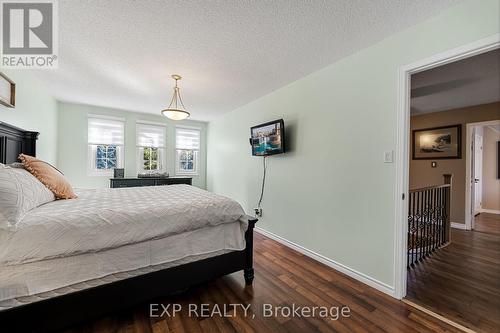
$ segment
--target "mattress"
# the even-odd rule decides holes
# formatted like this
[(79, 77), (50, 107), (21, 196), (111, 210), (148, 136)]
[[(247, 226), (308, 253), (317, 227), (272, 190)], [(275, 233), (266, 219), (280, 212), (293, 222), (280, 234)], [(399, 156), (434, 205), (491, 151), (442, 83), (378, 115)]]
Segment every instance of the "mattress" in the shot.
[(77, 190), (78, 198), (70, 200), (58, 200), (39, 206), (26, 214), (13, 231), (0, 231), (0, 266), (7, 266), (106, 250), (128, 245), (166, 237), (202, 228), (237, 222), (246, 223), (244, 211), (238, 203), (231, 199), (188, 185), (171, 185), (165, 186), (111, 189)]
[(240, 205), (233, 200), (189, 185), (170, 185), (168, 186), (87, 190), (77, 190), (78, 199), (54, 201), (40, 206), (28, 212), (12, 231), (0, 230), (0, 310), (52, 295), (56, 295), (98, 284), (125, 278), (146, 272), (193, 261), (231, 251), (245, 249), (245, 233), (248, 223)]
[(20, 264), (5, 266), (0, 269), (0, 310), (6, 309), (96, 286), (163, 269), (215, 256), (232, 251), (245, 249), (245, 240), (244, 235), (248, 225), (238, 222), (211, 226), (170, 236), (97, 252), (93, 252), (71, 256), (61, 257)]

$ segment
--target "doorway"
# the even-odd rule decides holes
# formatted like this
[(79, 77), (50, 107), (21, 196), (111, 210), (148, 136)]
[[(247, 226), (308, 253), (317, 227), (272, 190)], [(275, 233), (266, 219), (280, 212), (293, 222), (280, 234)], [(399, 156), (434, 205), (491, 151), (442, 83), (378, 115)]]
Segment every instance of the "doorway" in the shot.
[[(473, 141), (472, 148), (473, 150), (471, 155), (472, 159), (472, 167), (473, 173), (471, 181), (473, 185), (472, 189), (474, 200), (473, 202), (474, 206), (472, 213), (473, 216), (478, 216), (481, 212), (482, 186), (482, 175), (483, 147), (483, 128), (480, 126), (475, 126), (474, 128), (472, 137)], [(475, 225), (472, 223), (472, 227)]]
[[(494, 167), (495, 161), (491, 156), (495, 152), (490, 152), (485, 156), (483, 147), (485, 131), (489, 142), (491, 134), (500, 132), (500, 120), (490, 121), (480, 122), (467, 124), (466, 132), (467, 142), (467, 147), (471, 147), (466, 156), (466, 162), (468, 167), (466, 170), (466, 204), (465, 210), (466, 220), (465, 222), (467, 230), (474, 230), (476, 217), (482, 213), (500, 214), (498, 207), (492, 206), (494, 203), (488, 203), (483, 208), (483, 191), (489, 193), (488, 187), (492, 186), (491, 184), (494, 180), (494, 176), (490, 175), (495, 173)], [(487, 179), (488, 183), (486, 185), (483, 173), (484, 168), (494, 169), (489, 171)], [(488, 159), (485, 166), (485, 159)]]
[[(408, 213), (408, 200), (410, 192), (409, 171), (411, 146), (410, 133), (410, 98), (412, 93), (411, 76), (418, 73), (498, 49), (500, 45), (500, 34), (432, 57), (401, 68), (399, 74), (400, 96), (399, 105), (397, 163), (397, 192), (401, 196), (397, 203), (396, 220), (396, 242), (395, 246), (396, 252), (395, 293), (398, 298), (403, 299), (407, 294), (407, 265), (409, 260), (408, 249)], [(471, 213), (476, 205), (470, 200), (465, 200), (465, 195), (463, 199)], [(472, 188), (469, 183), (465, 188), (472, 192), (478, 193), (482, 183), (477, 187)], [(467, 165), (468, 171), (475, 174), (472, 170), (472, 160)], [(462, 142), (470, 148), (468, 144), (474, 141), (472, 137), (470, 142)], [(446, 88), (445, 84), (434, 88)], [(466, 183), (462, 172), (462, 184)], [(457, 324), (460, 328), (466, 329), (463, 325)], [(466, 224), (462, 222), (463, 230)], [(474, 219), (470, 219), (471, 226)], [(464, 211), (462, 207), (462, 215)]]

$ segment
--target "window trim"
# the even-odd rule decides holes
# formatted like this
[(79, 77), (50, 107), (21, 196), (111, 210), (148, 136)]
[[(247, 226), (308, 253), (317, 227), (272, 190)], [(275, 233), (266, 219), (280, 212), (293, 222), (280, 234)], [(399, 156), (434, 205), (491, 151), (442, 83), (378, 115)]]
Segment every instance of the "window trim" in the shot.
[(200, 131), (201, 134), (202, 128), (203, 127), (198, 126), (182, 125), (175, 125), (175, 128), (184, 129), (196, 130)]
[(120, 117), (118, 117), (106, 115), (93, 114), (89, 113), (87, 114), (87, 118), (93, 118), (107, 120), (119, 121), (124, 123), (125, 125), (126, 121), (126, 118)]
[(167, 125), (164, 123), (152, 121), (142, 120), (136, 120), (136, 125), (139, 124), (149, 125), (158, 126), (164, 127), (166, 130)]

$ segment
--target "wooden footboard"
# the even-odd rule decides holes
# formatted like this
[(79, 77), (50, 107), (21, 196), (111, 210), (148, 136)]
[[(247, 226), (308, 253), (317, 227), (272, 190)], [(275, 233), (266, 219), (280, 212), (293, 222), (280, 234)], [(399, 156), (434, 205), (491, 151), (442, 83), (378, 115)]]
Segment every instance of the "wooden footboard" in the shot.
[(246, 244), (245, 249), (166, 269), (91, 288), (9, 309), (0, 312), (1, 331), (10, 332), (44, 332), (64, 329), (76, 324), (91, 320), (112, 312), (122, 310), (137, 304), (176, 292), (221, 276), (243, 270), (245, 282), (248, 285), (252, 283), (254, 277), (253, 260), (253, 231), (257, 219), (249, 217), (249, 225), (245, 234)]

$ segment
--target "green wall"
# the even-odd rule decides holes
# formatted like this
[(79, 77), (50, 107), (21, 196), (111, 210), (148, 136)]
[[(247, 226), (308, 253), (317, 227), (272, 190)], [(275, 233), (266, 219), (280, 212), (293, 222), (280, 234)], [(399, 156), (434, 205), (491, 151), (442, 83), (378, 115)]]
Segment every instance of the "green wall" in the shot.
[(206, 122), (188, 121), (173, 122), (160, 115), (147, 114), (85, 105), (64, 103), (60, 102), (58, 106), (58, 132), (59, 136), (58, 147), (59, 152), (58, 167), (66, 176), (74, 187), (86, 188), (109, 187), (109, 176), (87, 176), (87, 114), (105, 115), (125, 118), (125, 176), (137, 177), (136, 154), (136, 138), (135, 129), (137, 120), (143, 120), (164, 123), (167, 127), (167, 144), (166, 148), (167, 160), (167, 171), (171, 176), (175, 175), (175, 125), (182, 125), (201, 127), (200, 171), (198, 176), (193, 176), (193, 184), (202, 188), (206, 188)]
[(500, 32), (499, 0), (464, 1), (429, 20), (401, 32), (235, 110), (211, 122), (208, 131), (208, 189), (232, 197), (240, 202), (249, 214), (256, 205), (260, 191), (262, 164), (261, 158), (251, 156), (248, 139), (250, 126), (280, 118), (284, 119), (290, 151), (284, 155), (268, 157), (267, 183), (263, 203), (263, 218), (258, 222), (258, 226), (350, 268), (390, 288), (394, 287), (394, 223), (396, 194), (395, 189), (396, 173), (395, 164), (383, 163), (383, 151), (396, 149), (398, 67)]
[(28, 130), (40, 132), (39, 139), (37, 143), (37, 157), (45, 160), (52, 164), (56, 164), (57, 160), (57, 102), (44, 88), (42, 83), (28, 70), (8, 70), (0, 69), (3, 72), (16, 83), (16, 108), (7, 108), (0, 104), (0, 121)]

